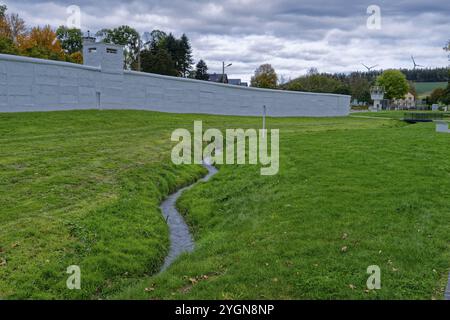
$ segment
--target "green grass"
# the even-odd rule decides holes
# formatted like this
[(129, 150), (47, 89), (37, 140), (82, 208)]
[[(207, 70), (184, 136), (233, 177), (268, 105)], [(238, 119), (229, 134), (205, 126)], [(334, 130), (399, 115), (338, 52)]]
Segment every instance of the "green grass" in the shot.
[[(195, 253), (183, 256), (164, 274), (154, 275), (167, 251), (167, 229), (158, 209), (159, 201), (172, 190), (195, 179), (205, 171), (197, 166), (176, 167), (170, 164), (170, 134), (174, 128), (192, 128), (194, 120), (204, 120), (204, 128), (259, 128), (261, 119), (196, 115), (175, 115), (133, 111), (86, 111), (30, 114), (1, 114), (0, 207), (0, 259), (6, 259), (6, 266), (0, 266), (0, 298), (250, 299), (442, 299), (450, 264), (450, 190), (449, 135), (435, 133), (433, 124), (407, 125), (396, 120), (355, 118), (306, 118), (268, 119), (268, 127), (280, 129), (281, 152), (279, 176), (263, 177), (256, 166), (220, 166), (220, 172), (209, 182), (197, 186), (183, 195), (178, 204), (191, 227), (196, 239)], [(65, 269), (73, 263), (82, 267), (82, 292), (69, 292), (64, 287), (66, 278)], [(374, 292), (365, 292), (366, 268), (371, 265), (380, 265), (382, 272), (382, 290)]]
[(400, 120), (403, 118), (405, 113), (410, 112), (408, 111), (381, 111), (377, 112), (360, 112), (352, 114), (351, 115), (352, 118), (362, 117), (379, 118), (381, 119), (386, 118)]
[(390, 111), (368, 112), (362, 112), (354, 113), (350, 116), (353, 118), (357, 118), (360, 117), (365, 118), (365, 117), (385, 119), (392, 119), (401, 120), (405, 118), (405, 114), (408, 113), (442, 113), (444, 116), (444, 120), (450, 120), (450, 115), (448, 112), (430, 111), (410, 111), (404, 110), (402, 111)]
[(417, 95), (422, 98), (423, 98), (430, 95), (435, 89), (440, 88), (446, 88), (448, 84), (447, 82), (414, 82), (415, 87), (417, 92)]
[[(136, 112), (89, 112), (32, 113), (24, 114), (0, 114), (0, 144), (1, 148), (0, 171), (0, 259), (5, 260), (7, 265), (0, 267), (0, 298), (46, 298), (101, 298), (107, 292), (114, 292), (123, 282), (157, 272), (167, 251), (168, 243), (167, 227), (159, 212), (158, 205), (165, 195), (179, 187), (198, 178), (205, 171), (198, 167), (175, 168), (168, 160), (168, 150), (167, 137), (176, 125), (184, 122), (154, 113)], [(82, 272), (83, 291), (71, 291), (66, 289), (66, 268), (71, 265), (80, 265)]]

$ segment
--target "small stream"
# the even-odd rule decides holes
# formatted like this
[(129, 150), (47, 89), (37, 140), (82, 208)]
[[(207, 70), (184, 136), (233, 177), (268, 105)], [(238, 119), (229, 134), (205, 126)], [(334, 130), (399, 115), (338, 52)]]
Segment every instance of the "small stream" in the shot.
[(191, 188), (200, 182), (206, 182), (219, 171), (214, 166), (210, 165), (205, 162), (203, 165), (209, 172), (206, 176), (195, 183), (189, 186), (179, 190), (175, 193), (169, 196), (160, 206), (164, 218), (169, 226), (170, 238), (170, 250), (168, 255), (160, 272), (165, 272), (175, 260), (182, 254), (186, 252), (191, 252), (194, 250), (195, 246), (194, 240), (189, 228), (181, 214), (180, 214), (176, 208), (176, 202), (183, 193), (185, 191)]

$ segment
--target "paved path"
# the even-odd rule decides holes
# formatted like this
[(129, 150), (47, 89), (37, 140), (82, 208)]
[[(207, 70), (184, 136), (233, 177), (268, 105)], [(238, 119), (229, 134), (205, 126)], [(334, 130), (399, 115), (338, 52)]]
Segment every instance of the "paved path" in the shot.
[(170, 237), (170, 250), (168, 255), (160, 272), (164, 272), (180, 255), (186, 252), (192, 252), (196, 246), (188, 226), (181, 215), (176, 208), (176, 202), (183, 193), (185, 191), (193, 187), (199, 182), (206, 182), (219, 171), (214, 166), (204, 163), (204, 166), (209, 172), (204, 178), (193, 184), (178, 191), (167, 198), (160, 206), (164, 217), (169, 227)]

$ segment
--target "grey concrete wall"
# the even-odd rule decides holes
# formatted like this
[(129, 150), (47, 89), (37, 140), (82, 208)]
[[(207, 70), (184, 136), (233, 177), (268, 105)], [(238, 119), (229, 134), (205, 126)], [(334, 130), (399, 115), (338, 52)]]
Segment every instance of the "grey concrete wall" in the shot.
[(307, 116), (318, 117), (347, 116), (350, 110), (350, 96), (282, 91), (250, 88), (172, 77), (128, 71), (112, 72), (101, 67), (84, 66), (68, 63), (14, 56), (0, 54), (0, 112), (43, 111), (81, 109), (139, 109), (178, 113), (201, 113), (227, 115), (261, 115), (263, 105), (267, 106), (268, 116)]

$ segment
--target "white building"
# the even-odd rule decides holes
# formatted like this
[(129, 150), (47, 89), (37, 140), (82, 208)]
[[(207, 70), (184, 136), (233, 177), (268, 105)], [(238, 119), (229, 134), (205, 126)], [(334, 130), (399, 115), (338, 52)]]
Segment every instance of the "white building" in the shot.
[(416, 107), (416, 100), (414, 95), (410, 92), (408, 92), (403, 99), (394, 99), (393, 101), (393, 105), (398, 109), (411, 109)]

